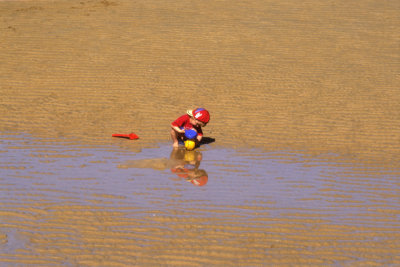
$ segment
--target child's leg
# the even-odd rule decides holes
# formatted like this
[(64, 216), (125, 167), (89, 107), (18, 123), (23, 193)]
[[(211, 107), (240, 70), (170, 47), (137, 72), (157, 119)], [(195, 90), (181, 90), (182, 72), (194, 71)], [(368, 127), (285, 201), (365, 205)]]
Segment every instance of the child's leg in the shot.
[(182, 134), (181, 134), (177, 132), (173, 129), (171, 129), (171, 137), (173, 141), (173, 147), (178, 147), (179, 145), (178, 140), (179, 139), (177, 138), (182, 139)]

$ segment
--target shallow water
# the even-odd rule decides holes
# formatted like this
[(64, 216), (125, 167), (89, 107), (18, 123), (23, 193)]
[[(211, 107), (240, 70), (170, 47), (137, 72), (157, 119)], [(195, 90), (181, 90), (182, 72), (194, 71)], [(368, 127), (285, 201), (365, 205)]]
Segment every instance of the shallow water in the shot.
[[(136, 152), (129, 149), (133, 141), (113, 139), (113, 145), (100, 147), (77, 146), (66, 142), (44, 142), (26, 135), (16, 137), (4, 134), (0, 144), (1, 174), (0, 215), (0, 263), (8, 265), (27, 264), (67, 266), (120, 265), (189, 265), (193, 266), (216, 265), (248, 266), (276, 264), (359, 265), (364, 264), (399, 265), (400, 234), (400, 193), (399, 172), (352, 164), (328, 162), (289, 152), (264, 153), (256, 150), (221, 149), (206, 145), (195, 151), (173, 150), (169, 144)], [(198, 186), (191, 180), (200, 169), (204, 185)]]

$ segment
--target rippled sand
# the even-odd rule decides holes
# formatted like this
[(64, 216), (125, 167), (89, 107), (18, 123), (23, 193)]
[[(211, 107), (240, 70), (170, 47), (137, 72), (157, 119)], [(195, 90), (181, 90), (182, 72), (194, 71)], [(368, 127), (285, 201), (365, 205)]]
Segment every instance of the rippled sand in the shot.
[(400, 25), (398, 1), (309, 1), (302, 3), (295, 1), (247, 1), (240, 3), (224, 1), (140, 1), (57, 1), (1, 2), (1, 40), (0, 49), (1, 73), (1, 131), (27, 132), (42, 136), (75, 138), (87, 142), (105, 142), (112, 133), (133, 131), (142, 137), (141, 145), (169, 140), (169, 123), (190, 108), (202, 105), (211, 111), (213, 117), (205, 132), (218, 140), (218, 144), (229, 146), (258, 146), (268, 150), (287, 149), (315, 152), (336, 152), (351, 158), (359, 158), (393, 164), (400, 161), (399, 29)]
[[(330, 265), (400, 265), (399, 202), (400, 123), (399, 54), (400, 7), (397, 1), (278, 1), (153, 1), (73, 1), (0, 1), (0, 265), (122, 266), (187, 265), (193, 266)], [(215, 138), (215, 142), (200, 149), (203, 158), (199, 167), (208, 174), (207, 185), (199, 187), (194, 186), (196, 180), (179, 166), (183, 158), (170, 160), (169, 123), (188, 109), (204, 106), (211, 111), (211, 122), (204, 130), (207, 137)], [(135, 132), (141, 138), (136, 141), (112, 139), (110, 134)]]

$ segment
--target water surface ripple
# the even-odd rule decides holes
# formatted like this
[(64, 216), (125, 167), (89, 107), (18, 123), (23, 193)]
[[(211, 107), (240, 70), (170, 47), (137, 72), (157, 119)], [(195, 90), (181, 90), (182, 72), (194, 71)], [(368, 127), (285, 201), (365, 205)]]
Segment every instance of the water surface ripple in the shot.
[(195, 151), (174, 150), (167, 144), (137, 152), (119, 146), (85, 147), (59, 142), (46, 142), (23, 135), (16, 137), (3, 134), (0, 144), (0, 264), (8, 266), (34, 265), (39, 266), (143, 266), (166, 265), (204, 266), (217, 265), (231, 266), (290, 265), (400, 265), (400, 221), (400, 186), (398, 170), (387, 170), (374, 167), (320, 160), (288, 152), (265, 153), (257, 150), (219, 149), (206, 145)]

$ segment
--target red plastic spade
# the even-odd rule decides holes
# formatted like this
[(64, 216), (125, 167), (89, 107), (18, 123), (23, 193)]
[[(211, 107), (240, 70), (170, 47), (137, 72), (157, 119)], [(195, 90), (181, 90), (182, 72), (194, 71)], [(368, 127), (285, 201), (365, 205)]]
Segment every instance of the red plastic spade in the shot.
[(139, 138), (136, 134), (132, 133), (128, 134), (112, 134), (112, 137), (117, 137), (131, 139), (129, 140), (139, 139)]

